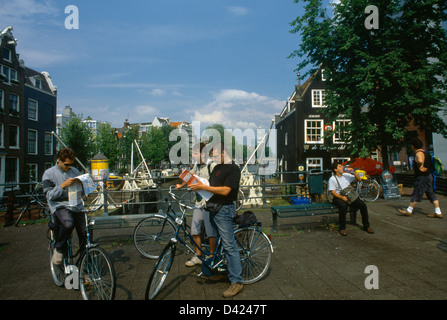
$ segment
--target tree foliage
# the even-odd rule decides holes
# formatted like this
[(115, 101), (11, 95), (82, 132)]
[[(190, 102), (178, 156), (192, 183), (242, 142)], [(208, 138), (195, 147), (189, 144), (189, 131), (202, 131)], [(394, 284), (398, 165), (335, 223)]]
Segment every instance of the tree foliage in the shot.
[(109, 168), (113, 169), (116, 165), (120, 155), (119, 142), (115, 133), (113, 129), (109, 123), (101, 123), (97, 131), (95, 139), (96, 144), (97, 148), (97, 152), (100, 152), (109, 159)]
[(64, 126), (61, 131), (61, 139), (66, 146), (74, 150), (77, 158), (83, 165), (87, 167), (89, 161), (92, 157), (94, 151), (93, 136), (86, 123), (82, 122), (82, 116), (78, 115), (74, 115)]
[(305, 4), (305, 13), (292, 22), (293, 32), (301, 35), (301, 42), (298, 49), (290, 55), (301, 59), (297, 70), (309, 69), (303, 78), (312, 73), (321, 65), (324, 70), (327, 81), (325, 102), (327, 106), (325, 113), (331, 120), (343, 115), (352, 121), (349, 127), (351, 138), (350, 146), (353, 155), (366, 156), (381, 145), (384, 164), (388, 165), (388, 151), (399, 150), (406, 145), (405, 137), (409, 123), (417, 125), (420, 129), (427, 130), (447, 136), (447, 126), (439, 116), (440, 110), (445, 112), (447, 68), (447, 34), (441, 23), (446, 20), (447, 1), (443, 0), (377, 0), (373, 3), (378, 9), (379, 29), (367, 29), (364, 22), (368, 15), (364, 10), (371, 2), (364, 0), (344, 0), (331, 4), (331, 8), (321, 0), (294, 0)]

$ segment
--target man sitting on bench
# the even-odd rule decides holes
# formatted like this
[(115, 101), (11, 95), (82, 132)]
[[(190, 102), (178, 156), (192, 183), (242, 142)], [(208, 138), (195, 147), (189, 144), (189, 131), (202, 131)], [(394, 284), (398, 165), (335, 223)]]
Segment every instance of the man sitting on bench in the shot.
[[(351, 182), (355, 180), (360, 181), (361, 179), (359, 175), (352, 169), (345, 172), (344, 168), (341, 164), (333, 163), (331, 169), (333, 175), (328, 182), (328, 190), (332, 193), (333, 197), (332, 204), (339, 208), (339, 231), (340, 235), (345, 236), (347, 235), (346, 228), (346, 216), (349, 205), (347, 196), (341, 195), (341, 191), (350, 185)], [(371, 234), (375, 232), (370, 228), (368, 216), (368, 210), (366, 204), (358, 197), (354, 202), (350, 204), (353, 208), (361, 210), (360, 211), (362, 218), (363, 229), (367, 232)]]

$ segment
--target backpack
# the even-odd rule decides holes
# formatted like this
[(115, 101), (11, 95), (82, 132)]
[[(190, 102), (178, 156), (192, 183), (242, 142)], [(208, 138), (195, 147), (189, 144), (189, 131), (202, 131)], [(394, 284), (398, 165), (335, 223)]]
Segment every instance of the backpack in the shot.
[(430, 155), (431, 162), (432, 168), (432, 172), (434, 181), (433, 182), (434, 190), (436, 190), (436, 177), (438, 176), (442, 176), (443, 172), (443, 165), (440, 159), (437, 157), (431, 154)]
[(443, 172), (443, 165), (440, 159), (437, 157), (433, 155), (431, 155), (432, 170), (434, 175), (437, 176), (442, 176)]

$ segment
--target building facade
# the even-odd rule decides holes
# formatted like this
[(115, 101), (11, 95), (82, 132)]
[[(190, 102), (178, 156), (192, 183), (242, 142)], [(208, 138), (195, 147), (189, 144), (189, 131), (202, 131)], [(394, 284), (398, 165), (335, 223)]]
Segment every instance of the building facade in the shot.
[(48, 73), (44, 72), (41, 73), (25, 67), (25, 64), (16, 51), (17, 42), (12, 33), (12, 27), (6, 27), (0, 34), (0, 151), (0, 196), (7, 190), (18, 188), (18, 183), (40, 180), (45, 168), (54, 163), (54, 145), (51, 132), (56, 130), (57, 89), (53, 84)]
[(0, 137), (0, 192), (2, 195), (6, 185), (16, 186), (20, 179), (21, 172), (24, 167), (24, 97), (24, 79), (25, 69), (23, 61), (20, 60), (16, 50), (17, 43), (12, 33), (12, 27), (9, 27), (0, 32), (0, 46), (1, 50), (0, 63), (0, 128), (1, 132)]
[[(328, 170), (333, 162), (343, 162), (351, 159), (351, 155), (346, 152), (346, 138), (343, 127), (351, 121), (341, 115), (337, 120), (329, 122), (322, 112), (324, 108), (325, 86), (324, 70), (320, 68), (302, 85), (297, 86), (280, 114), (276, 116), (275, 122), (277, 137), (277, 172), (281, 173), (282, 180), (288, 182), (297, 182), (299, 178), (295, 171)], [(326, 130), (334, 130), (334, 135), (327, 139), (324, 135)]]
[(30, 181), (40, 181), (44, 171), (53, 165), (56, 152), (56, 145), (52, 132), (56, 132), (57, 93), (57, 89), (53, 84), (51, 78), (47, 72), (41, 73), (26, 67), (25, 70), (24, 132), (25, 168), (27, 174)]

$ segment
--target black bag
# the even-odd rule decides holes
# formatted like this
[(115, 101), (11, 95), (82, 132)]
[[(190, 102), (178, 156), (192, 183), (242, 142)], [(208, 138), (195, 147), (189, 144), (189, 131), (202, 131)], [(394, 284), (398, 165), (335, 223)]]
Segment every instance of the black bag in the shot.
[(219, 212), (223, 205), (224, 204), (217, 204), (215, 203), (207, 202), (205, 207), (204, 209), (206, 210), (213, 216)]
[(243, 225), (251, 225), (257, 222), (257, 219), (255, 215), (252, 211), (245, 211), (244, 213), (240, 215), (236, 215), (233, 220), (234, 224)]

